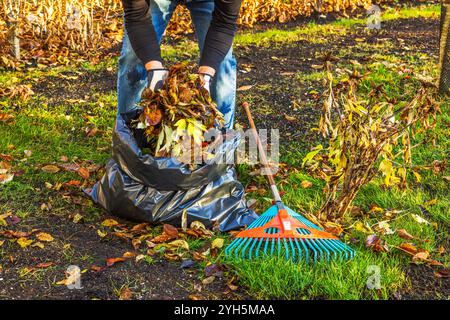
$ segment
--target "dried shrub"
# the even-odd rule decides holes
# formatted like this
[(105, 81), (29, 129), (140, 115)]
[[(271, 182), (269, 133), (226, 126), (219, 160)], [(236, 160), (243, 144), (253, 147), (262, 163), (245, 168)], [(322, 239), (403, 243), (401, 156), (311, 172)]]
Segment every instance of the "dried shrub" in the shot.
[(336, 85), (333, 85), (333, 77), (329, 55), (324, 63), (327, 71), (327, 78), (328, 88), (325, 95), (319, 129), (322, 134), (328, 141), (328, 147), (318, 145), (303, 159), (311, 171), (323, 178), (326, 182), (326, 200), (320, 211), (320, 218), (324, 220), (334, 220), (340, 218), (346, 213), (361, 187), (379, 175), (383, 177), (385, 186), (406, 187), (407, 171), (411, 172), (419, 179), (418, 167), (412, 166), (411, 151), (411, 142), (417, 132), (424, 133), (435, 127), (440, 106), (433, 98), (437, 90), (436, 85), (421, 79), (421, 86), (410, 101), (398, 101), (387, 96), (383, 90), (382, 85), (373, 88), (369, 95), (363, 95), (358, 92), (358, 86), (363, 76), (355, 71)]
[[(0, 66), (16, 68), (20, 65), (14, 57), (19, 48), (22, 61), (35, 60), (42, 64), (67, 64), (70, 60), (88, 58), (92, 61), (98, 59), (121, 41), (123, 34), (123, 14), (120, 0), (0, 0), (0, 51), (1, 55)], [(362, 6), (366, 7), (372, 4), (371, 0), (243, 0), (238, 24), (245, 27), (251, 27), (258, 22), (278, 22), (282, 23), (300, 16), (310, 16), (314, 11), (323, 12), (344, 12)], [(178, 6), (167, 29), (167, 33), (175, 36), (188, 33), (193, 31), (190, 15), (185, 6)]]

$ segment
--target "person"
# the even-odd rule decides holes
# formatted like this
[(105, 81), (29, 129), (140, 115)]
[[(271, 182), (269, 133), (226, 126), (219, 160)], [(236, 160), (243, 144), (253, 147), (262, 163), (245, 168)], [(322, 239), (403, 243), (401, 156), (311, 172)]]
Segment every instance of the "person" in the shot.
[(237, 66), (232, 51), (232, 44), (237, 28), (237, 21), (242, 0), (122, 0), (124, 11), (125, 31), (122, 50), (119, 60), (118, 87), (118, 113), (128, 112), (136, 108), (143, 90), (147, 85), (153, 90), (159, 90), (168, 74), (161, 55), (160, 45), (162, 37), (175, 9), (182, 1), (190, 12), (200, 52), (200, 57), (198, 71), (203, 85), (210, 93), (212, 98), (217, 104), (219, 110), (224, 114), (225, 128), (232, 128), (234, 120)]

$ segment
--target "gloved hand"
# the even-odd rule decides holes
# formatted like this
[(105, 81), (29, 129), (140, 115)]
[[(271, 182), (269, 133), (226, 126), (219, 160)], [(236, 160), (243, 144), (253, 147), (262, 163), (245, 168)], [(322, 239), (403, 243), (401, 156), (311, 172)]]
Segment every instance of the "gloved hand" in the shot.
[(212, 76), (208, 74), (205, 73), (201, 73), (199, 74), (202, 86), (204, 88), (210, 93), (210, 87), (212, 79)]
[(160, 69), (152, 69), (147, 71), (148, 81), (148, 86), (152, 91), (156, 91), (161, 89), (163, 86), (164, 82), (167, 77), (169, 73), (167, 69), (162, 68)]

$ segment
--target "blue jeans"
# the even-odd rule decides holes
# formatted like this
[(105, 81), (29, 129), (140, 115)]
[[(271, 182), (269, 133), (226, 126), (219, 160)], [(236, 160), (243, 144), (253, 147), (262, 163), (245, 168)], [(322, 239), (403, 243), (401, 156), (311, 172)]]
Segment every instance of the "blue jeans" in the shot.
[[(136, 55), (125, 32), (121, 54), (119, 61), (118, 84), (118, 113), (128, 112), (136, 108), (143, 90), (147, 84), (147, 74), (143, 65)], [(217, 104), (219, 110), (223, 113), (225, 121), (225, 127), (229, 129), (233, 127), (235, 109), (236, 87), (236, 62), (231, 48), (220, 65), (211, 84), (211, 94), (212, 98)], [(214, 8), (214, 0), (185, 0), (186, 6), (190, 12), (198, 42), (200, 52), (202, 52), (207, 32), (211, 21)], [(176, 7), (181, 2), (178, 0), (151, 0), (150, 3), (153, 25), (159, 42), (161, 42), (163, 34), (169, 22)]]

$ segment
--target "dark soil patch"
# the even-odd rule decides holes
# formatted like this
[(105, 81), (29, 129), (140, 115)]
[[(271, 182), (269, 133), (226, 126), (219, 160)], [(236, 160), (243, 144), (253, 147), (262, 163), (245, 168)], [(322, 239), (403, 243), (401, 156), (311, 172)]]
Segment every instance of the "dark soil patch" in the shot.
[(411, 282), (411, 287), (405, 290), (399, 292), (394, 296), (396, 299), (419, 300), (449, 299), (450, 295), (450, 278), (446, 278), (437, 276), (439, 268), (433, 268), (423, 265), (418, 265), (412, 264), (404, 271)]
[[(189, 299), (189, 295), (194, 294), (205, 299), (233, 299), (245, 297), (242, 291), (231, 292), (227, 290), (225, 278), (216, 278), (214, 282), (208, 285), (201, 285), (202, 272), (197, 266), (189, 269), (181, 269), (180, 262), (170, 262), (156, 256), (152, 264), (142, 261), (136, 263), (133, 259), (118, 263), (101, 271), (92, 271), (91, 266), (105, 266), (106, 259), (120, 257), (126, 252), (134, 252), (131, 244), (114, 238), (105, 240), (100, 238), (94, 225), (88, 224), (76, 224), (60, 216), (51, 215), (47, 217), (34, 220), (27, 219), (26, 227), (17, 224), (15, 229), (22, 231), (28, 231), (35, 229), (50, 233), (55, 240), (45, 244), (45, 248), (41, 249), (29, 247), (21, 249), (17, 243), (6, 240), (2, 247), (3, 252), (0, 273), (0, 298), (5, 299), (118, 299), (120, 292), (125, 288), (129, 288), (133, 299)], [(65, 279), (65, 270), (72, 265), (77, 266), (82, 270), (86, 270), (81, 275), (81, 289), (70, 289), (63, 285), (55, 285), (59, 281)], [(40, 263), (53, 262), (53, 266), (28, 272), (26, 268), (34, 268)], [(194, 289), (194, 285), (201, 287), (201, 292)]]
[(87, 72), (81, 75), (74, 72), (68, 72), (62, 73), (58, 76), (52, 76), (45, 78), (45, 81), (40, 81), (37, 83), (33, 84), (33, 89), (36, 94), (44, 96), (49, 106), (60, 105), (69, 100), (83, 100), (89, 102), (94, 101), (93, 93), (102, 93), (102, 94), (116, 90), (117, 73), (116, 70), (104, 70), (97, 72)]

